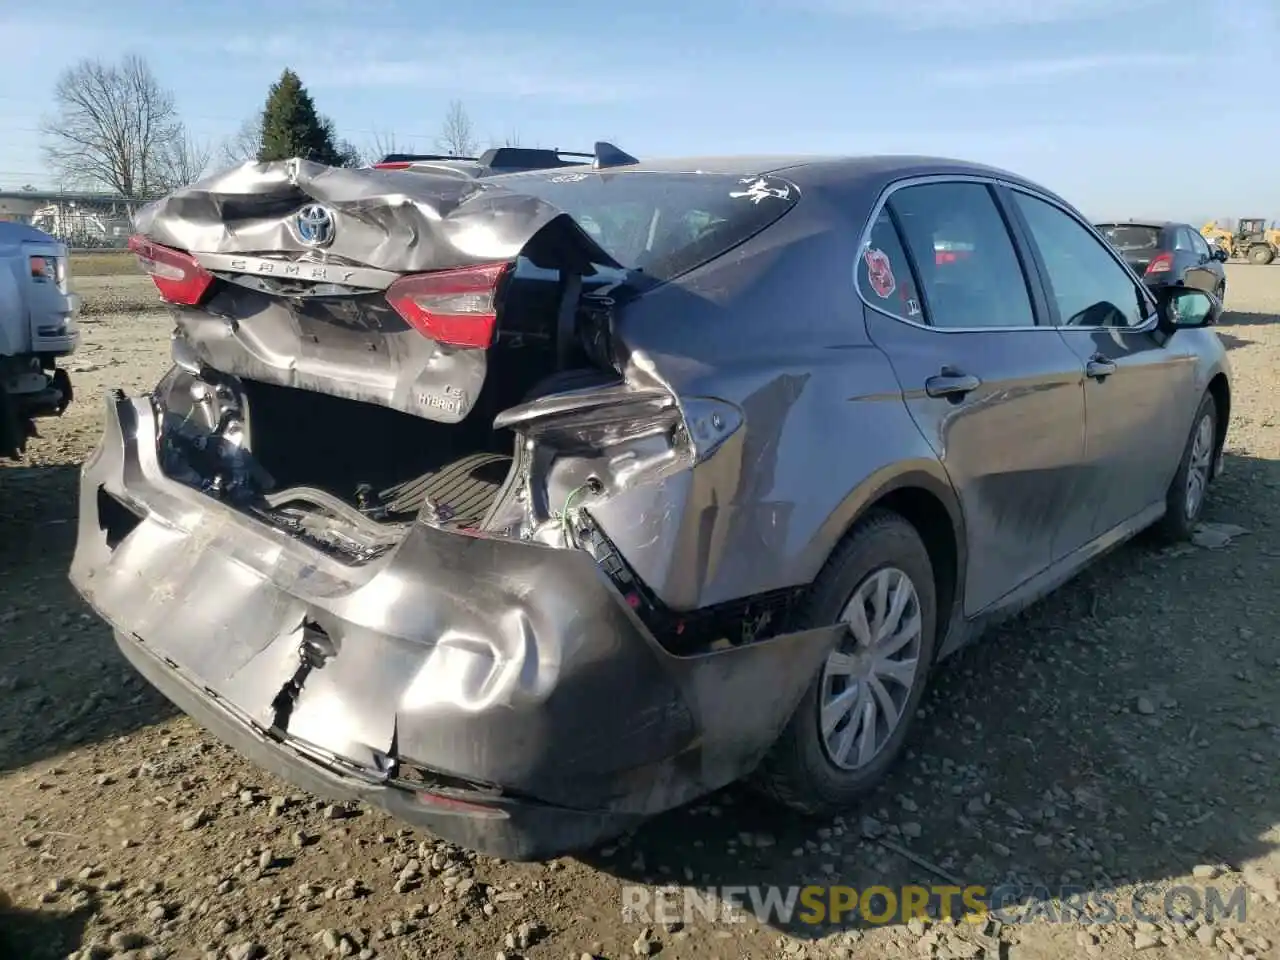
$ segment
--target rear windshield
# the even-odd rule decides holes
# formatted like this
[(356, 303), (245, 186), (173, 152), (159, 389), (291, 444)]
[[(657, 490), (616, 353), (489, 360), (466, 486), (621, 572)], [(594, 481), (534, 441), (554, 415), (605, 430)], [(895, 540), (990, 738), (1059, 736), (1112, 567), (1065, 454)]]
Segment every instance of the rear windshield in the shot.
[(1157, 227), (1126, 224), (1102, 224), (1097, 226), (1105, 238), (1118, 250), (1125, 251), (1159, 250), (1161, 241), (1161, 230)]
[(770, 225), (794, 206), (800, 196), (796, 185), (776, 176), (740, 177), (714, 174), (626, 172), (596, 173), (539, 171), (501, 177), (501, 185), (537, 197), (568, 213), (618, 263), (660, 280), (668, 280), (721, 255)]

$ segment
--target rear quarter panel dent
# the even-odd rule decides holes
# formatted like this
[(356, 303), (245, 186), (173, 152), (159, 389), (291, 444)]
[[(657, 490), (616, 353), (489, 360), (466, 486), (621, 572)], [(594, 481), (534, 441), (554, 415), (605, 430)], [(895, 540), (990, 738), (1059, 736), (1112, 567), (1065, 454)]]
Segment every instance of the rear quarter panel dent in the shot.
[(690, 473), (631, 490), (591, 508), (602, 529), (656, 595), (672, 609), (694, 609), (811, 582), (858, 514), (909, 471), (933, 480), (934, 490), (950, 491), (944, 473), (905, 407), (896, 375), (883, 352), (869, 341), (861, 304), (853, 288), (859, 224), (809, 193), (786, 217), (733, 252), (643, 296), (627, 307), (617, 326), (618, 339), (678, 396), (716, 397), (739, 407), (745, 419), (739, 433)]
[(903, 404), (893, 375), (879, 349), (866, 347), (841, 351), (839, 360), (780, 372), (750, 390), (739, 380), (733, 392), (745, 415), (743, 429), (693, 471), (619, 494), (591, 512), (637, 573), (666, 604), (675, 609), (694, 609), (777, 589), (810, 583), (852, 523), (878, 496), (916, 480), (953, 507), (945, 475)]

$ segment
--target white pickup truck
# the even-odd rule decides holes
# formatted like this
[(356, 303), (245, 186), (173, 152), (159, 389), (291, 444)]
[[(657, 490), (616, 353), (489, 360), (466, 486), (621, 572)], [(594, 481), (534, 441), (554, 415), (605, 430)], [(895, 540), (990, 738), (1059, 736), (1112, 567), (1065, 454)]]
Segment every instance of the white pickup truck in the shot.
[(73, 354), (80, 340), (76, 321), (81, 299), (68, 289), (68, 247), (45, 232), (23, 223), (0, 221), (0, 458), (16, 459), (23, 454), (28, 439), (36, 435), (35, 419), (63, 414), (73, 397), (68, 371), (57, 367), (58, 359)]

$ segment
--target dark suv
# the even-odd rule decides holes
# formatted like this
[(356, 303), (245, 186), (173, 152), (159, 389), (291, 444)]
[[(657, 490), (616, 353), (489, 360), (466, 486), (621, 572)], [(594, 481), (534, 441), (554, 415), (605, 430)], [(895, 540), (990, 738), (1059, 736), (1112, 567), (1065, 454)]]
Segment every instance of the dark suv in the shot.
[(1097, 228), (1120, 253), (1149, 288), (1156, 289), (1165, 286), (1189, 286), (1214, 294), (1221, 301), (1225, 301), (1226, 279), (1224, 264), (1228, 254), (1219, 248), (1212, 248), (1196, 230), (1186, 223), (1130, 221), (1096, 224)]

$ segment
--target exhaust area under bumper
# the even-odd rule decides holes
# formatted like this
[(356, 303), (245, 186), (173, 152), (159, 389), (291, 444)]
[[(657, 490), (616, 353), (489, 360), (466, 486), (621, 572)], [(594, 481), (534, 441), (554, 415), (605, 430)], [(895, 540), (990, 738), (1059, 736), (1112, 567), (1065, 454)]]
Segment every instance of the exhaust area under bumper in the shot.
[(654, 639), (586, 552), (500, 538), (465, 535), (417, 522), (392, 551), (365, 565), (348, 565), (163, 474), (157, 457), (157, 415), (149, 399), (129, 400), (118, 394), (107, 398), (104, 440), (83, 467), (78, 537), (70, 580), (113, 628), (125, 657), (183, 711), (256, 764), (324, 798), (366, 801), (460, 846), (515, 860), (537, 859), (587, 847), (737, 779), (755, 766), (783, 727), (839, 634), (835, 625), (690, 657), (672, 656)]

